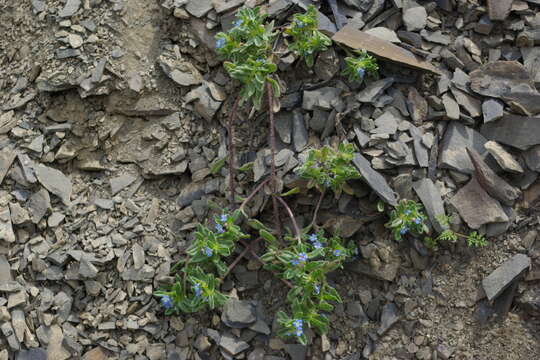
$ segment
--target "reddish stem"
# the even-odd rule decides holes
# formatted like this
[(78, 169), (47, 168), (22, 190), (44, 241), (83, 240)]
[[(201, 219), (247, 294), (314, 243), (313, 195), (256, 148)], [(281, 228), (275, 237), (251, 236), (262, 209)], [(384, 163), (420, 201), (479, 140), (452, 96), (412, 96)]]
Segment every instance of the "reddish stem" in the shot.
[(326, 189), (324, 189), (321, 193), (315, 209), (314, 212), (311, 224), (309, 225), (312, 226), (317, 227), (316, 221), (317, 221), (318, 212), (320, 208), (321, 204), (326, 192)]
[(298, 241), (301, 242), (301, 233), (293, 213), (292, 212), (292, 211), (285, 201), (280, 197), (276, 197), (278, 201), (282, 202), (281, 203), (285, 208), (292, 222), (297, 238)]
[(270, 84), (267, 81), (267, 91), (268, 105), (270, 128), (271, 161), (272, 192), (272, 199), (275, 224), (277, 229), (279, 238), (281, 239), (282, 232), (281, 227), (281, 222), (279, 216), (278, 206), (275, 192), (277, 188), (277, 179), (275, 161), (276, 146), (275, 135), (275, 129), (273, 109), (273, 90)]
[(227, 128), (229, 137), (228, 141), (229, 149), (229, 191), (230, 189), (229, 199), (231, 210), (235, 208), (234, 204), (235, 184), (234, 186), (235, 168), (234, 164), (235, 152), (235, 145), (234, 141), (235, 131), (234, 122), (235, 120), (240, 99), (239, 95), (234, 102), (229, 118)]
[(220, 278), (223, 280), (230, 273), (239, 262), (246, 254), (251, 249), (250, 246), (256, 244), (259, 240), (260, 242), (261, 238), (258, 238), (255, 240), (250, 244), (246, 244), (246, 243), (242, 241), (242, 243), (245, 247), (245, 248), (240, 255), (238, 255), (236, 259), (229, 266), (226, 273)]
[(243, 209), (244, 206), (261, 190), (264, 185), (268, 183), (271, 179), (271, 177), (268, 177), (255, 188), (252, 192), (243, 202), (240, 207), (240, 209)]

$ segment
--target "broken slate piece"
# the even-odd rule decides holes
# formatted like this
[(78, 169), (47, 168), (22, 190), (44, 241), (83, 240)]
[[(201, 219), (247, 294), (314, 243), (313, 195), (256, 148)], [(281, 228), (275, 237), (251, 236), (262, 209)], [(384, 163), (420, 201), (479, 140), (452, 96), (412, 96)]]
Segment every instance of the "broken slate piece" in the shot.
[(393, 84), (395, 78), (389, 77), (373, 82), (366, 86), (366, 88), (359, 92), (356, 98), (359, 102), (366, 103), (370, 103), (374, 101), (389, 87)]
[(397, 201), (393, 190), (391, 189), (386, 180), (380, 173), (374, 170), (371, 166), (369, 161), (359, 153), (356, 153), (353, 158), (353, 162), (359, 171), (363, 178), (370, 186), (382, 199), (389, 204), (395, 206), (397, 205)]
[(234, 356), (249, 348), (250, 346), (249, 344), (241, 340), (236, 338), (231, 335), (223, 335), (221, 337), (219, 345), (228, 353)]
[(9, 207), (6, 206), (5, 208), (0, 210), (0, 240), (3, 240), (9, 243), (13, 243), (16, 239), (13, 231), (10, 212)]
[(308, 142), (308, 134), (302, 113), (299, 111), (293, 111), (293, 141), (295, 149), (298, 152), (304, 149)]
[(332, 87), (325, 87), (310, 91), (304, 91), (303, 95), (303, 99), (302, 108), (306, 110), (314, 110), (314, 108), (318, 108), (326, 110), (331, 110), (336, 103), (340, 100), (341, 89)]
[(504, 105), (499, 101), (495, 99), (488, 99), (482, 103), (482, 111), (483, 115), (484, 123), (490, 122), (502, 118), (503, 114)]
[(423, 143), (423, 137), (419, 129), (412, 124), (409, 129), (410, 134), (413, 136), (413, 142), (415, 153), (416, 159), (420, 167), (428, 167), (429, 161), (428, 150)]
[(488, 8), (488, 12), (490, 20), (495, 21), (502, 21), (506, 19), (510, 12), (512, 4), (512, 0), (488, 0), (487, 2)]
[(72, 187), (71, 180), (60, 171), (56, 169), (42, 165), (43, 164), (39, 164), (34, 167), (35, 173), (38, 179), (43, 186), (50, 192), (58, 196), (62, 201), (65, 205), (69, 205), (72, 191)]
[(385, 134), (394, 135), (396, 132), (399, 124), (402, 120), (401, 116), (397, 110), (391, 107), (375, 120), (376, 128), (370, 131), (373, 134)]
[(445, 216), (444, 204), (440, 192), (431, 179), (427, 178), (424, 178), (413, 183), (413, 188), (422, 202), (426, 211), (430, 221), (437, 233), (440, 233), (447, 229), (447, 225), (441, 224), (437, 218), (440, 216)]
[(531, 261), (529, 257), (523, 254), (517, 254), (500, 266), (484, 279), (482, 281), (482, 286), (486, 294), (487, 298), (491, 301), (504, 291), (518, 277), (531, 265)]
[(39, 191), (31, 195), (27, 204), (28, 206), (28, 211), (30, 215), (32, 222), (36, 224), (44, 217), (47, 212), (51, 207), (50, 198), (48, 191), (42, 188)]
[(424, 29), (427, 24), (427, 14), (426, 9), (422, 6), (418, 6), (410, 8), (403, 11), (403, 21), (408, 31), (412, 32), (417, 31)]
[(524, 171), (521, 165), (515, 160), (513, 156), (509, 153), (498, 143), (494, 141), (489, 141), (484, 144), (485, 149), (494, 157), (500, 167), (504, 170), (509, 172), (521, 174)]
[(111, 179), (110, 180), (111, 191), (112, 195), (115, 195), (122, 190), (133, 183), (136, 179), (136, 177), (128, 174), (125, 174), (118, 177)]
[(69, 17), (73, 16), (78, 10), (81, 4), (81, 0), (67, 0), (66, 4), (62, 10), (60, 10), (58, 15), (62, 18)]
[(496, 174), (483, 160), (481, 156), (475, 150), (467, 148), (467, 151), (475, 169), (475, 174), (478, 181), (487, 193), (508, 206), (512, 206), (516, 199), (520, 196), (521, 192), (516, 188), (510, 185)]
[(253, 324), (256, 320), (256, 307), (249, 301), (244, 301), (232, 298), (230, 298), (224, 306), (221, 318), (222, 322), (229, 327), (234, 328), (244, 328), (248, 327)]
[(363, 32), (358, 30), (352, 25), (346, 25), (331, 38), (336, 42), (342, 44), (354, 49), (358, 50), (362, 49), (374, 54), (376, 56), (414, 68), (425, 71), (431, 72), (435, 74), (440, 74), (439, 70), (425, 60), (420, 59), (411, 52), (389, 42)]
[(33, 170), (34, 165), (33, 161), (28, 157), (28, 155), (21, 153), (20, 152), (17, 156), (20, 165), (23, 173), (24, 179), (28, 182), (32, 184), (37, 182), (37, 179), (34, 173), (34, 168)]
[(481, 132), (487, 139), (497, 141), (497, 142), (512, 146), (521, 150), (527, 150), (529, 147), (540, 144), (540, 117), (526, 117), (515, 115), (505, 115), (502, 119), (484, 124), (481, 129)]
[(448, 124), (442, 143), (442, 148), (439, 160), (439, 166), (443, 168), (449, 168), (464, 173), (471, 174), (474, 170), (473, 165), (466, 151), (467, 146), (468, 147), (472, 148), (482, 155), (486, 153), (484, 145), (487, 140), (479, 133), (473, 129), (464, 125), (461, 123), (453, 121)]
[(482, 187), (474, 177), (468, 183), (457, 192), (457, 194), (449, 201), (458, 211), (460, 215), (470, 228), (474, 229), (478, 229), (485, 224), (497, 222), (507, 222), (509, 219), (498, 201), (492, 198)]
[(387, 332), (399, 319), (397, 312), (397, 306), (393, 303), (389, 303), (384, 305), (382, 309), (381, 319), (381, 323), (377, 333), (381, 336)]
[(207, 14), (209, 11), (213, 9), (213, 7), (212, 0), (190, 0), (188, 4), (186, 5), (185, 9), (192, 15), (198, 18), (200, 18)]
[(280, 138), (285, 144), (291, 144), (292, 125), (293, 117), (291, 112), (283, 111), (275, 115), (275, 128)]
[(458, 103), (447, 93), (445, 93), (442, 98), (442, 100), (448, 119), (453, 120), (459, 120), (460, 116), (460, 111)]
[(7, 147), (0, 151), (0, 185), (1, 185), (14, 160), (16, 156), (16, 153), (11, 148)]
[(428, 114), (428, 104), (424, 97), (421, 96), (421, 95), (415, 87), (410, 87), (407, 100), (408, 110), (412, 119), (415, 124), (419, 125), (423, 123), (426, 119)]

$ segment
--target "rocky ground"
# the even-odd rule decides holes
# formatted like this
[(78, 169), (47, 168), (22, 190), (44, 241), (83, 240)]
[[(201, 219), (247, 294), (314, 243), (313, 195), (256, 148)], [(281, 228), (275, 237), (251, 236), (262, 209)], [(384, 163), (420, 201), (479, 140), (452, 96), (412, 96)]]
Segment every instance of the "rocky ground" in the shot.
[[(0, 359), (285, 359), (540, 359), (540, 241), (536, 241), (539, 226), (540, 170), (540, 0), (491, 0), (375, 0), (313, 1), (320, 9), (320, 29), (334, 38), (334, 47), (320, 54), (312, 71), (285, 50), (282, 36), (276, 45), (284, 94), (277, 114), (278, 170), (287, 187), (299, 183), (292, 171), (309, 149), (346, 140), (358, 146), (355, 162), (365, 179), (351, 183), (356, 196), (342, 195), (337, 203), (330, 195), (324, 199), (320, 216), (325, 228), (358, 241), (361, 256), (330, 277), (345, 300), (330, 317), (332, 328), (327, 336), (311, 335), (308, 347), (282, 341), (276, 335), (275, 312), (284, 306), (286, 287), (249, 255), (241, 261), (222, 287), (232, 298), (223, 311), (166, 318), (152, 291), (172, 280), (170, 269), (188, 246), (193, 228), (226, 204), (226, 167), (213, 174), (210, 168), (227, 155), (225, 122), (238, 89), (225, 72), (214, 52), (214, 34), (230, 27), (237, 7), (261, 4), (278, 25), (309, 4), (309, 0), (244, 1), (180, 0), (3, 0), (0, 11)], [(376, 213), (377, 198), (394, 205), (401, 197), (422, 201), (435, 232), (445, 228), (435, 217), (443, 213), (452, 216), (452, 227), (466, 233), (470, 228), (488, 235), (488, 247), (470, 250), (463, 242), (444, 244), (434, 253), (418, 241), (395, 243), (384, 226), (386, 219)], [(266, 110), (254, 115), (246, 105), (240, 112), (236, 139), (240, 166), (252, 162), (253, 170), (238, 175), (239, 194), (245, 194), (269, 171)], [(379, 59), (381, 77), (360, 86), (342, 77), (344, 46), (367, 49)], [(290, 200), (300, 223), (306, 223), (318, 196), (306, 191)], [(259, 195), (250, 210), (269, 220), (264, 196)]]

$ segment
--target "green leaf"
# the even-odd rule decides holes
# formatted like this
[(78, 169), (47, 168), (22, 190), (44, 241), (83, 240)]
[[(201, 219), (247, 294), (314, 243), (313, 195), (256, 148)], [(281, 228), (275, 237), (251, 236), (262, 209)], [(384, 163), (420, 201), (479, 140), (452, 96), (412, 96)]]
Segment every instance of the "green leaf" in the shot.
[(286, 192), (281, 194), (280, 196), (284, 197), (296, 194), (300, 192), (300, 188), (298, 187), (294, 187), (294, 188)]
[(211, 166), (210, 171), (211, 174), (215, 174), (219, 172), (224, 165), (226, 160), (226, 158), (222, 158), (214, 161)]
[(270, 244), (276, 246), (277, 246), (277, 240), (274, 235), (271, 234), (271, 233), (264, 229), (260, 229), (259, 232), (260, 236)]

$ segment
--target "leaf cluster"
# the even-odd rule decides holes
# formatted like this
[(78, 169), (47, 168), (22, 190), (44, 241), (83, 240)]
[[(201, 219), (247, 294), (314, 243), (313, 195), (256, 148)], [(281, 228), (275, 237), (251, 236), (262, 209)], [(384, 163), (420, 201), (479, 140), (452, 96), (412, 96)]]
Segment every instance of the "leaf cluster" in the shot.
[(403, 236), (408, 233), (415, 235), (419, 235), (428, 232), (428, 228), (424, 222), (426, 217), (422, 210), (422, 205), (414, 200), (403, 199), (398, 204), (390, 213), (390, 220), (384, 225), (390, 229), (396, 241), (401, 241)]
[(378, 65), (376, 59), (368, 54), (365, 50), (356, 51), (357, 57), (345, 57), (345, 68), (343, 74), (349, 78), (349, 80), (362, 82), (365, 78), (366, 74), (372, 77), (378, 77)]
[(305, 162), (295, 170), (300, 177), (309, 180), (308, 187), (316, 187), (321, 193), (324, 189), (329, 188), (333, 190), (337, 198), (344, 191), (352, 195), (352, 190), (345, 184), (348, 180), (361, 178), (361, 175), (357, 168), (352, 164), (355, 149), (353, 144), (349, 144), (341, 143), (336, 150), (328, 146), (325, 146), (319, 149), (314, 149), (309, 152)]
[[(465, 239), (469, 247), (483, 247), (487, 245), (487, 241), (484, 235), (479, 234), (476, 230), (467, 235), (461, 234), (454, 231), (448, 228), (441, 233), (435, 238), (427, 237), (424, 240), (427, 246), (434, 249), (437, 248), (439, 243), (443, 241), (450, 242), (456, 242), (460, 237)], [(445, 215), (440, 215), (436, 217), (440, 224), (446, 227), (450, 227), (450, 217)]]

